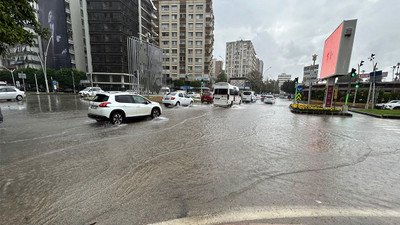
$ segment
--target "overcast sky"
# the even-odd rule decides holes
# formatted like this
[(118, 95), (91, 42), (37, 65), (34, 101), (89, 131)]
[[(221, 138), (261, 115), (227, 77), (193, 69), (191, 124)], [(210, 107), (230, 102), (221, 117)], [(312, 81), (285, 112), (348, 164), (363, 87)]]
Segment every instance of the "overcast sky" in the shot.
[(366, 61), (360, 70), (372, 71), (372, 63), (367, 59), (372, 53), (376, 54), (375, 59), (378, 64), (377, 68), (389, 71), (389, 78), (392, 79), (392, 71), (390, 67), (400, 62), (400, 2), (396, 0), (213, 0), (215, 19), (215, 31), (214, 58), (221, 60), (220, 56), (225, 60), (225, 54), (226, 42), (240, 40), (251, 40), (254, 45), (257, 57), (264, 61), (264, 70), (271, 67), (263, 76), (275, 79), (282, 73), (287, 73), (293, 76), (303, 77), (303, 66), (312, 64), (312, 54), (318, 54), (316, 63), (321, 65), (324, 43), (326, 39), (340, 24), (343, 20), (358, 19), (356, 32), (349, 71), (362, 60)]

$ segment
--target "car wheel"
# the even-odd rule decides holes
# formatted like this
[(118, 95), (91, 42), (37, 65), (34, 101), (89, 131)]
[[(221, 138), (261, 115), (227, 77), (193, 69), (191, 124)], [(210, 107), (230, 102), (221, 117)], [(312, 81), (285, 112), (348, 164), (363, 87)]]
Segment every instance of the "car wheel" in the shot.
[(229, 107), (232, 107), (233, 105), (233, 101), (232, 101)]
[(124, 116), (122, 112), (116, 112), (112, 113), (112, 114), (110, 118), (110, 122), (115, 125), (120, 125), (123, 121)]
[(396, 107), (392, 108), (395, 110), (400, 110), (400, 107), (398, 106)]
[(24, 98), (20, 95), (19, 95), (15, 97), (17, 98), (15, 99), (18, 101), (20, 101)]
[(240, 99), (239, 104), (240, 105), (241, 105), (242, 101)]
[(193, 101), (191, 101), (189, 105), (189, 106), (193, 106)]
[(170, 105), (168, 103), (164, 103), (164, 106), (167, 107)]
[(180, 106), (180, 102), (178, 102), (180, 101), (176, 102), (175, 106)]
[(161, 114), (160, 110), (158, 108), (154, 108), (153, 110), (152, 108), (151, 116), (153, 119), (160, 116)]

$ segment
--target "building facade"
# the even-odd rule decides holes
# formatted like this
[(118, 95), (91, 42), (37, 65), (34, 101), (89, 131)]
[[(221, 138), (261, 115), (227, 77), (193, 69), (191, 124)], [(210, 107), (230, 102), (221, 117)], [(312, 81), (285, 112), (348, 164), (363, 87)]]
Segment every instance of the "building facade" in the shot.
[(291, 79), (292, 75), (286, 74), (287, 73), (283, 73), (279, 75), (278, 76), (278, 81), (279, 89), (283, 84), (284, 82), (292, 80)]
[(226, 43), (226, 62), (225, 69), (228, 79), (232, 78), (241, 77), (248, 77), (250, 73), (254, 71), (258, 71), (256, 53), (252, 43), (250, 40), (239, 40), (241, 41), (229, 42)]
[(159, 35), (158, 41), (163, 51), (163, 76), (165, 80), (170, 80), (183, 79), (192, 81), (195, 80), (210, 80), (210, 74), (214, 40), (214, 16), (212, 6), (212, 0), (155, 0), (154, 3), (158, 11), (158, 27), (156, 31)]
[(220, 72), (222, 71), (223, 67), (223, 61), (218, 60), (214, 59), (213, 59), (211, 63), (211, 69), (210, 73), (211, 79), (214, 79), (215, 80)]
[(156, 44), (154, 37), (158, 35), (154, 31), (154, 19), (156, 18), (155, 11), (156, 9), (151, 0), (87, 0), (88, 28), (88, 37), (86, 38), (90, 40), (90, 50), (89, 50), (91, 65), (88, 69), (89, 78), (92, 82), (94, 86), (99, 86), (107, 90), (133, 89), (136, 83), (134, 74), (128, 72), (128, 52), (127, 47), (128, 37), (133, 37)]

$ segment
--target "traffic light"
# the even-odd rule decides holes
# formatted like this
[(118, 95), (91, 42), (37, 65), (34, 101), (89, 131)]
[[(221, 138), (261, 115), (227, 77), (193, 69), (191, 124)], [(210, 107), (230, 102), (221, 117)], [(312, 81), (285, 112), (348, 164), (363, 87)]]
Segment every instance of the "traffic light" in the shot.
[(294, 80), (295, 84), (298, 84), (298, 78), (297, 76)]
[(201, 79), (201, 84), (203, 87), (203, 79)]
[(355, 87), (358, 88), (359, 88), (359, 82), (357, 82)]
[(355, 77), (356, 75), (356, 69), (352, 68), (351, 73), (351, 77)]

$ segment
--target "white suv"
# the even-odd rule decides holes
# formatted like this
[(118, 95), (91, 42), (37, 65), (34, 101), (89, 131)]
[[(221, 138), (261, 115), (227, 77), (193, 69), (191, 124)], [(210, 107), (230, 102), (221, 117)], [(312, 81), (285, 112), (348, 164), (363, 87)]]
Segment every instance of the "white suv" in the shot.
[(390, 101), (391, 102), (385, 104), (384, 107), (385, 109), (389, 109), (391, 110), (396, 109), (400, 109), (400, 100), (394, 100)]
[(188, 97), (185, 91), (175, 91), (177, 92), (173, 92), (166, 94), (168, 95), (163, 96), (162, 102), (165, 106), (174, 105), (172, 106), (187, 105), (193, 105), (194, 101), (192, 98)]
[(94, 96), (95, 96), (100, 93), (101, 93), (105, 92), (99, 87), (88, 87), (86, 88), (78, 93), (81, 97)]
[(159, 103), (153, 102), (139, 95), (134, 94), (125, 92), (110, 93), (108, 92), (106, 93), (97, 94), (95, 98), (91, 102), (89, 106), (88, 113), (88, 117), (95, 119), (99, 122), (105, 120), (109, 120), (113, 124), (121, 124), (126, 118), (131, 117), (150, 116), (153, 118), (160, 116), (162, 112), (162, 109)]
[(257, 100), (256, 95), (255, 97), (255, 92), (253, 91), (244, 91), (242, 97), (242, 102), (256, 102)]

